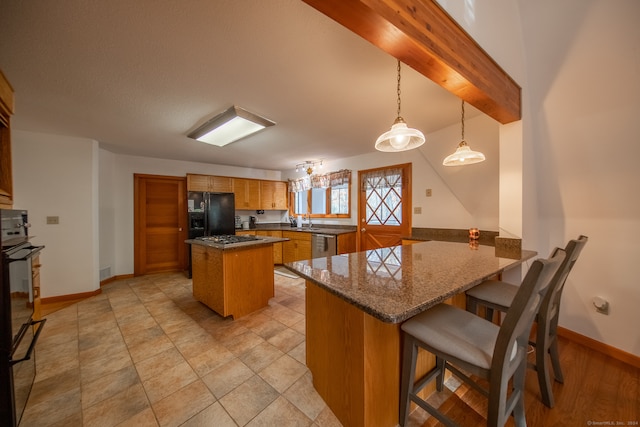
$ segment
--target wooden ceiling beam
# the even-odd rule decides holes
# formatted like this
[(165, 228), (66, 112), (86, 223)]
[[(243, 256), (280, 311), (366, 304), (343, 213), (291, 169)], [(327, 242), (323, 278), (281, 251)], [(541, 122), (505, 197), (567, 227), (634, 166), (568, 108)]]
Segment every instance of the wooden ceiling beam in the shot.
[(504, 125), (521, 119), (521, 87), (433, 0), (303, 0), (303, 1), (419, 72), (447, 90)]

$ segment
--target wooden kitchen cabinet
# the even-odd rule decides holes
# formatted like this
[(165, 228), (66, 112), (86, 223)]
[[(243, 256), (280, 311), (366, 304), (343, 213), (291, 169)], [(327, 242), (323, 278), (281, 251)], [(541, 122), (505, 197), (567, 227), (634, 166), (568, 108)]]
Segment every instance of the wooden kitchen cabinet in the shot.
[(13, 202), (12, 167), (11, 143), (10, 124), (10, 118), (14, 111), (14, 91), (2, 72), (0, 70), (0, 208), (12, 208)]
[[(273, 248), (274, 264), (283, 264), (283, 242), (273, 243)], [(282, 231), (270, 230), (259, 230), (254, 233), (259, 236), (266, 236), (273, 237), (282, 238)]]
[(235, 195), (235, 210), (256, 210), (261, 209), (260, 198), (260, 181), (255, 179), (233, 178), (233, 191)]
[(291, 239), (282, 243), (283, 247), (283, 263), (291, 262), (299, 260), (304, 260), (311, 259), (311, 233), (305, 232), (283, 231), (281, 237)]
[(357, 251), (357, 232), (341, 234), (337, 235), (337, 254), (353, 253)]
[(260, 199), (261, 209), (270, 210), (288, 210), (287, 184), (286, 182), (278, 181), (260, 181)]
[(190, 191), (215, 192), (233, 192), (233, 178), (229, 177), (194, 174), (187, 174), (187, 190)]

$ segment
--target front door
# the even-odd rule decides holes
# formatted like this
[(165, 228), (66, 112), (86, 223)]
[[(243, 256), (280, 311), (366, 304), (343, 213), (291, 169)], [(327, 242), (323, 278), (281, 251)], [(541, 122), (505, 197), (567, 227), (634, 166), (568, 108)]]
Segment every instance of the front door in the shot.
[(185, 271), (187, 264), (187, 248), (184, 242), (187, 238), (186, 215), (186, 178), (178, 177), (134, 174), (134, 276), (151, 273), (173, 271)]
[(359, 185), (360, 193), (358, 206), (359, 222), (359, 250), (362, 251), (379, 248), (400, 245), (403, 236), (409, 236), (411, 232), (411, 163), (381, 168), (359, 171)]

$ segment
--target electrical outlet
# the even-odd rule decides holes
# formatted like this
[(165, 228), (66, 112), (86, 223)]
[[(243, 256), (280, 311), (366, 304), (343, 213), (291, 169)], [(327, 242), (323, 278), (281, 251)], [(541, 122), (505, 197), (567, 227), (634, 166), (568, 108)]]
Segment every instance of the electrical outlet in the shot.
[(426, 197), (431, 197), (432, 195), (432, 189), (428, 188), (430, 189), (426, 189)]
[(59, 217), (57, 216), (47, 216), (46, 219), (46, 223), (49, 224), (59, 224)]
[(414, 207), (414, 214), (421, 214), (422, 212), (422, 208), (420, 207)]

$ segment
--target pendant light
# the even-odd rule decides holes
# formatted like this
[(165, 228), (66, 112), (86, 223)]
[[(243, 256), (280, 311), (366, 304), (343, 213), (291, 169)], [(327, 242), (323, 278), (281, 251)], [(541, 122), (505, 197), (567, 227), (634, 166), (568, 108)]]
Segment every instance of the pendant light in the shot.
[(453, 166), (468, 165), (481, 162), (485, 160), (485, 157), (483, 153), (471, 150), (464, 138), (464, 99), (462, 102), (461, 125), (462, 133), (461, 132), (462, 139), (454, 153), (446, 157), (443, 162), (443, 166)]
[(387, 152), (395, 152), (404, 151), (416, 148), (420, 146), (425, 142), (425, 138), (422, 132), (416, 129), (408, 128), (405, 122), (400, 115), (401, 111), (400, 86), (401, 75), (400, 72), (400, 62), (398, 59), (397, 72), (397, 117), (390, 130), (384, 133), (376, 140), (375, 147), (377, 150)]

